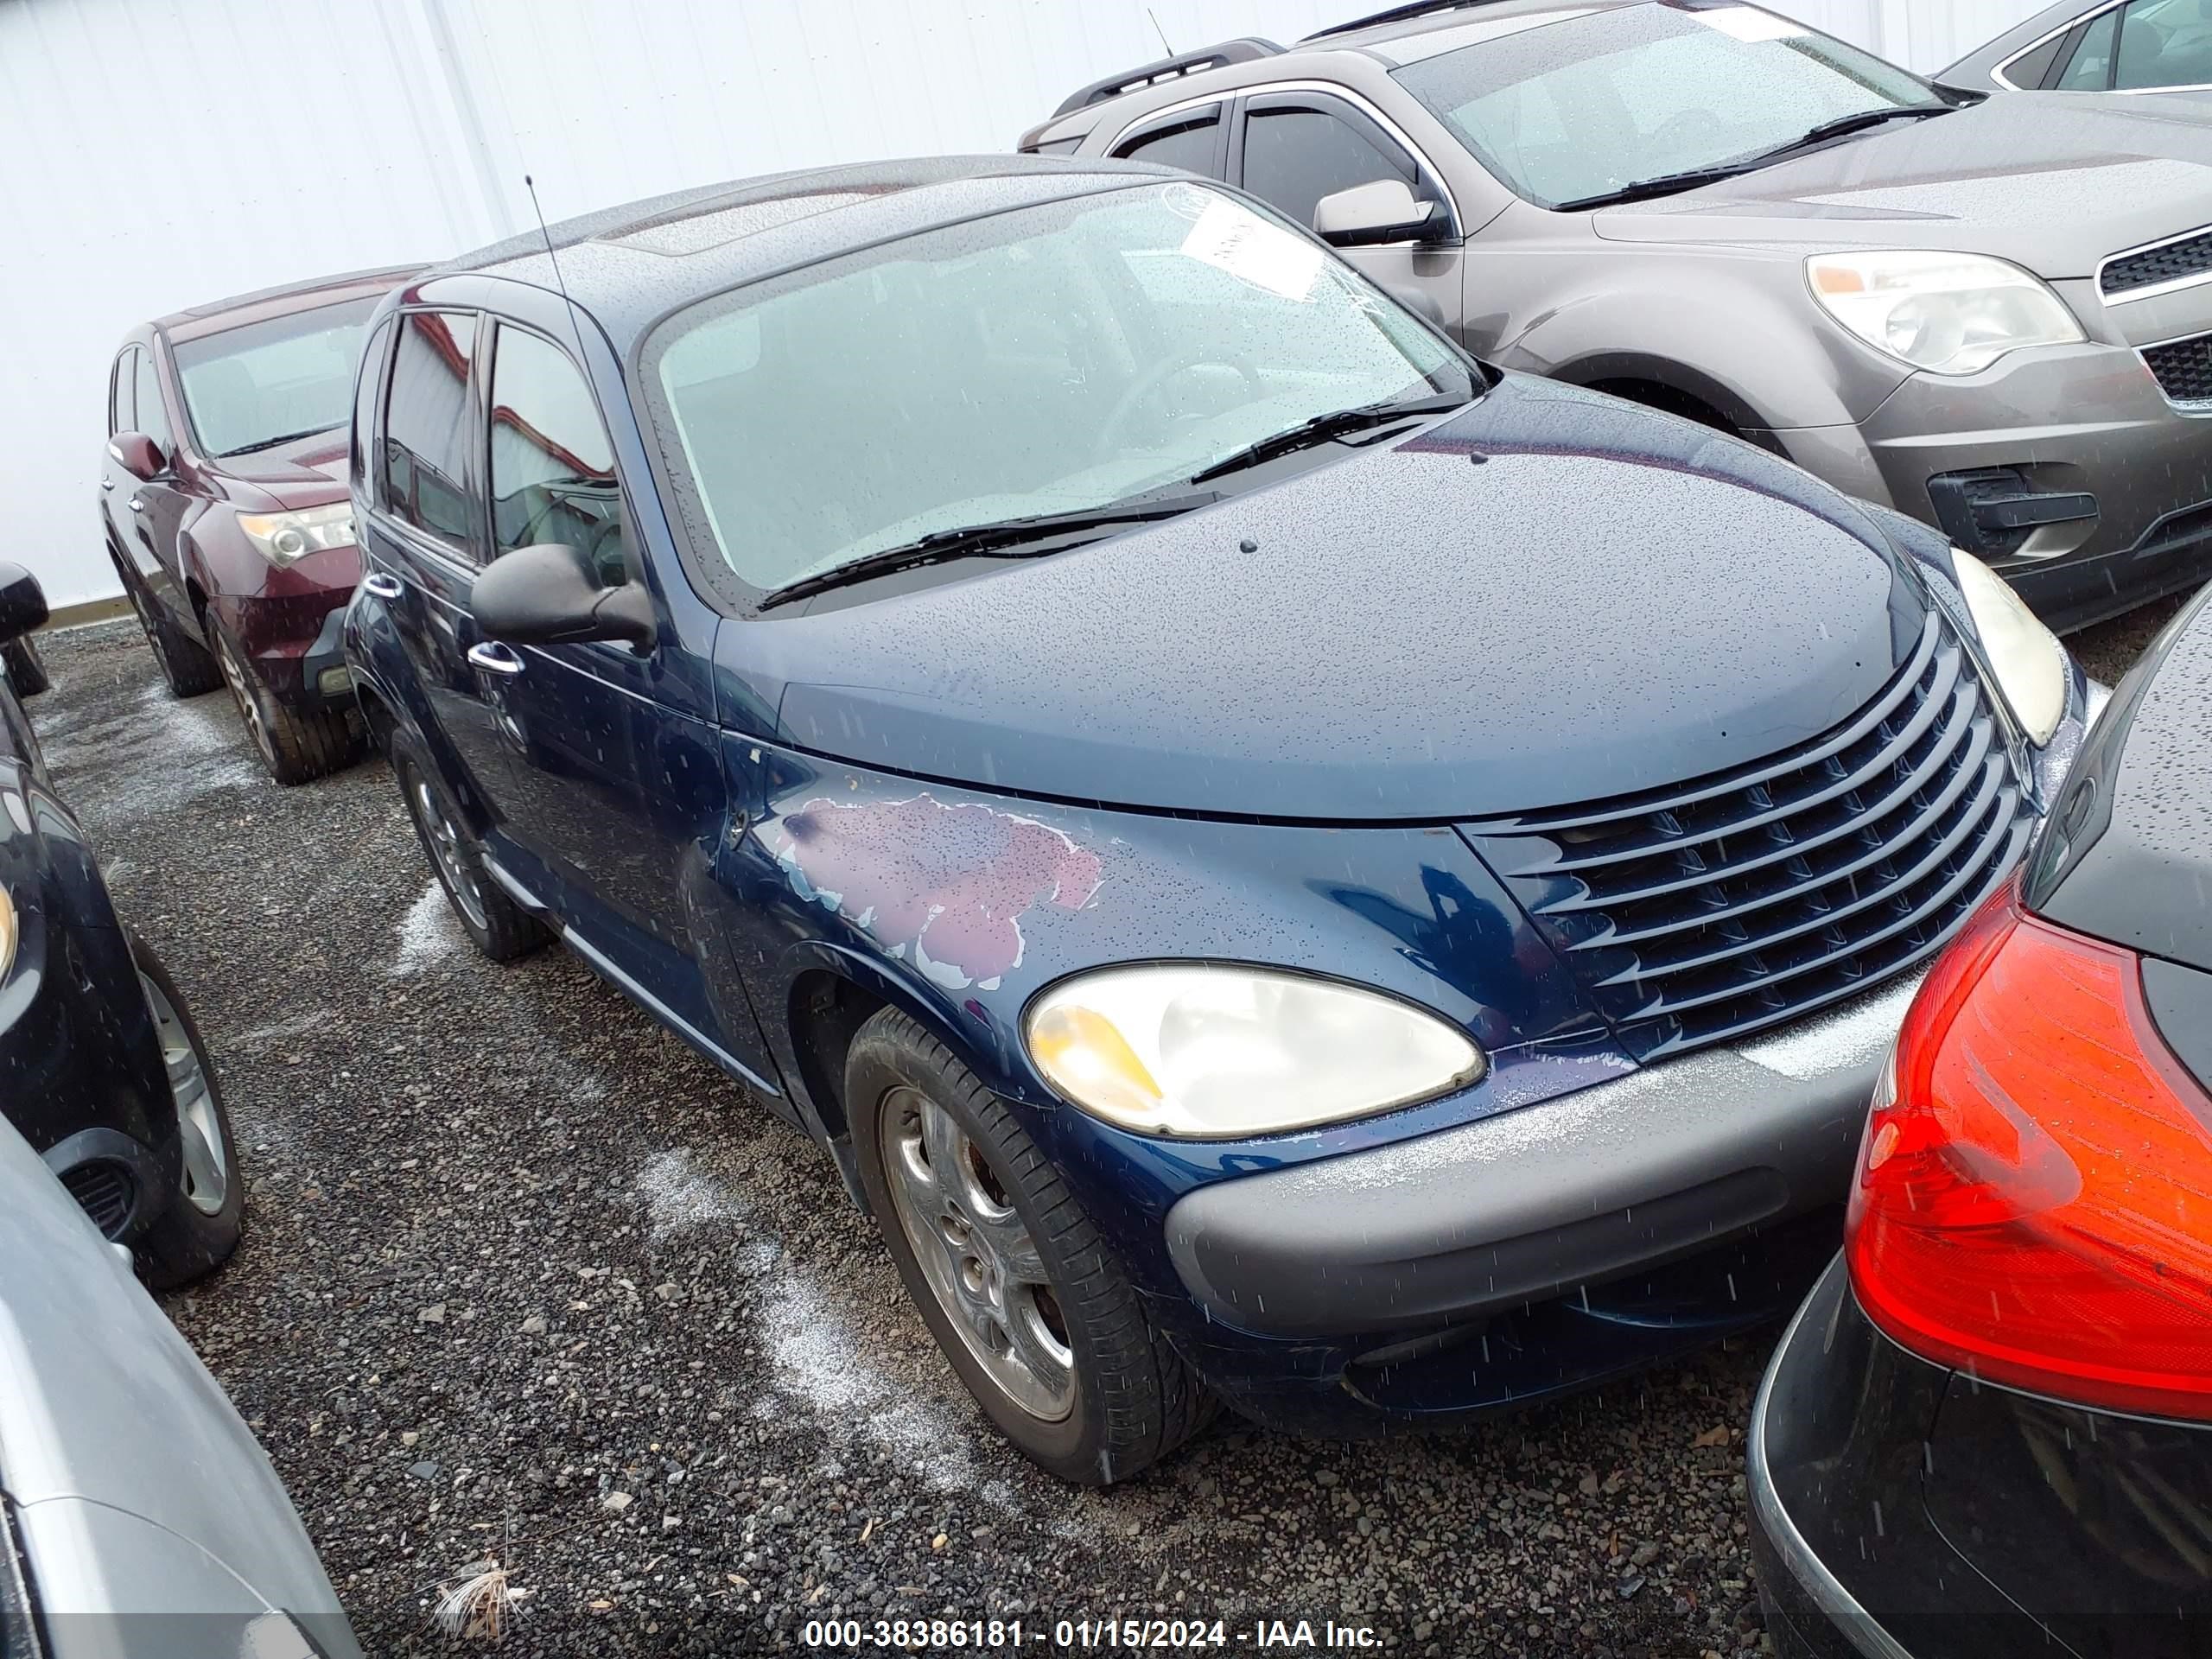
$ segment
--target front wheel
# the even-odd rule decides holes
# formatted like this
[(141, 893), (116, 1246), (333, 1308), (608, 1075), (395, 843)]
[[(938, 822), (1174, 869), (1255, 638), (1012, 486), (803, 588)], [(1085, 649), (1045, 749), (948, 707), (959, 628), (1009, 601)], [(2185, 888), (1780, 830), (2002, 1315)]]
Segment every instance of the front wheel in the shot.
[(332, 709), (291, 710), (276, 698), (226, 631), (213, 630), (221, 672), (265, 770), (278, 785), (290, 785), (313, 780), (340, 769), (354, 757), (359, 745), (343, 711)]
[(221, 1265), (235, 1250), (242, 1231), (245, 1186), (237, 1162), (235, 1137), (209, 1056), (188, 1008), (159, 958), (136, 932), (126, 930), (143, 993), (161, 1048), (181, 1147), (178, 1187), (133, 1246), (143, 1280), (155, 1289), (169, 1289), (198, 1279)]
[(1137, 1473), (1175, 1449), (1206, 1422), (1216, 1407), (1203, 1384), (1155, 1328), (1109, 1249), (1057, 1172), (1002, 1103), (942, 1045), (900, 1010), (884, 1009), (856, 1033), (845, 1070), (855, 1148), (870, 1204), (902, 1279), (946, 1357), (995, 1426), (1031, 1460), (1065, 1480), (1100, 1486)]

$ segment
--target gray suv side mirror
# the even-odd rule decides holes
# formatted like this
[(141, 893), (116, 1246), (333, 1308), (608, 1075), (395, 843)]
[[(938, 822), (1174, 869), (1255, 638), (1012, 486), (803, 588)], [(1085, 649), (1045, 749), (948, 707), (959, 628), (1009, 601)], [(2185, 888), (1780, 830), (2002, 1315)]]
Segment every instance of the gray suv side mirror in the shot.
[(1440, 202), (1421, 200), (1402, 180), (1391, 178), (1357, 186), (1321, 198), (1315, 207), (1312, 229), (1332, 245), (1350, 247), (1409, 240), (1426, 241), (1438, 239), (1446, 232), (1446, 219)]
[(48, 620), (48, 607), (39, 582), (25, 567), (12, 563), (0, 563), (0, 642), (11, 641), (35, 631)]
[(616, 587), (601, 586), (591, 559), (582, 550), (563, 543), (544, 543), (517, 549), (496, 559), (474, 582), (470, 608), (475, 622), (486, 639), (517, 644), (551, 644), (622, 640), (641, 647), (652, 645), (657, 633), (652, 601), (646, 588), (635, 580)]

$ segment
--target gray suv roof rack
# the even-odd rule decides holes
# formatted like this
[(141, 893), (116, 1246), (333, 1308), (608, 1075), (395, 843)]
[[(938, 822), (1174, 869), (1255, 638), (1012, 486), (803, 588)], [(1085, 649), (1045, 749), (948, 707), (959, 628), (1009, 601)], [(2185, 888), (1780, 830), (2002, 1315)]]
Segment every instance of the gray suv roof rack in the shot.
[(1280, 54), (1283, 48), (1275, 42), (1259, 37), (1239, 37), (1191, 53), (1173, 56), (1090, 83), (1068, 96), (1053, 112), (1055, 119), (1087, 105), (1107, 100), (1167, 79)]

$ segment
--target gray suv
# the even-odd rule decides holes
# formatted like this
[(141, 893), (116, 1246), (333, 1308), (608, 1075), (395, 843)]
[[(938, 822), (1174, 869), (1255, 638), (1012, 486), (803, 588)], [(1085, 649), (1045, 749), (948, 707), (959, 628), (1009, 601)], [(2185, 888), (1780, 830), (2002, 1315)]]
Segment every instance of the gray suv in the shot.
[(1020, 148), (1172, 163), (1238, 185), (1325, 238), (1376, 279), (1442, 317), (1465, 346), (1493, 362), (1605, 390), (1710, 423), (1787, 456), (1851, 493), (1926, 519), (1999, 569), (2055, 626), (2078, 627), (2212, 575), (2212, 105), (2104, 96), (1948, 92), (1796, 22), (1728, 0), (1433, 0), (1321, 33), (1288, 49), (1246, 39), (1141, 67), (1077, 91)]

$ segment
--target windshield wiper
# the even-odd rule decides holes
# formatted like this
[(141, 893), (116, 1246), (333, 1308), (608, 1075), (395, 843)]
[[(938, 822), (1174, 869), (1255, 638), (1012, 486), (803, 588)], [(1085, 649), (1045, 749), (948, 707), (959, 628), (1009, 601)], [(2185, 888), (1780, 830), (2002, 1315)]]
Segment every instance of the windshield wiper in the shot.
[(1374, 404), (1328, 412), (1251, 443), (1193, 474), (1188, 481), (1197, 485), (1357, 432), (1408, 419), (1459, 408), (1472, 400), (1469, 396), (1455, 393), (1430, 397)]
[(759, 603), (763, 610), (866, 579), (969, 556), (1020, 557), (1061, 550), (1063, 538), (1117, 526), (1176, 517), (1220, 499), (1220, 492), (1209, 491), (1139, 498), (1106, 505), (1058, 513), (1018, 517), (932, 531), (911, 543), (874, 552), (769, 591)]
[(336, 429), (320, 426), (258, 440), (248, 444), (222, 452), (215, 458), (225, 459), (257, 452)]
[(1900, 118), (1917, 118), (1951, 112), (1955, 106), (1947, 104), (1904, 105), (1855, 112), (1817, 125), (1780, 145), (1732, 161), (1634, 181), (1613, 189), (1557, 203), (1555, 211), (1577, 211), (1678, 194), (1709, 183), (1740, 176), (1811, 147)]

